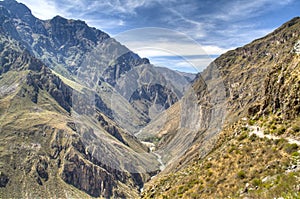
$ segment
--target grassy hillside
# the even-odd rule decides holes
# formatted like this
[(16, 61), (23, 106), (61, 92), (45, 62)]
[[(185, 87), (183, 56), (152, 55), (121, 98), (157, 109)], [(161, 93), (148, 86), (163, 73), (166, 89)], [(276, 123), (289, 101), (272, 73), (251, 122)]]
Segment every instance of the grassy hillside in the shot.
[[(159, 176), (148, 184), (142, 198), (240, 198), (246, 197), (253, 198), (273, 198), (277, 197), (294, 198), (300, 197), (299, 185), (300, 169), (299, 171), (300, 161), (299, 150), (300, 146), (288, 143), (284, 138), (276, 140), (264, 138), (260, 138), (255, 135), (250, 135), (250, 130), (247, 126), (247, 121), (240, 121), (225, 129), (220, 135), (217, 146), (203, 159), (191, 161), (185, 168), (173, 173)], [(297, 168), (291, 170), (296, 164)]]

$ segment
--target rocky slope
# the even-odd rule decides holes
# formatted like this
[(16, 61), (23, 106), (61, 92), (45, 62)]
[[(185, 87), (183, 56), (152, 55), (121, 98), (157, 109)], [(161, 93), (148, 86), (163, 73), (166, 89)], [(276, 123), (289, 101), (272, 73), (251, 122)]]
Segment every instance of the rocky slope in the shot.
[[(266, 198), (283, 197), (299, 197), (299, 177), (299, 171), (295, 170), (287, 176), (288, 168), (299, 158), (298, 145), (291, 146), (286, 140), (293, 138), (300, 141), (299, 126), (299, 106), (300, 86), (299, 79), (300, 67), (298, 47), (300, 36), (300, 18), (298, 17), (286, 23), (272, 33), (245, 46), (225, 53), (218, 58), (195, 80), (189, 93), (177, 104), (166, 111), (137, 135), (144, 139), (157, 140), (158, 151), (169, 166), (164, 172), (150, 182), (144, 193), (144, 198), (172, 198), (177, 197), (204, 198), (242, 197), (247, 196), (255, 198), (262, 194)], [(267, 133), (275, 134), (283, 137), (279, 142), (250, 136), (247, 124), (256, 124)], [(184, 114), (184, 107), (189, 96), (194, 96), (195, 107), (188, 112), (192, 115), (191, 119)], [(193, 133), (183, 130), (182, 124), (189, 124), (195, 129)], [(190, 140), (182, 138), (191, 136), (195, 139)], [(157, 121), (165, 121), (165, 123), (158, 125)], [(191, 147), (186, 148), (187, 141)], [(290, 183), (285, 185), (285, 179)], [(252, 193), (248, 193), (250, 186)], [(270, 156), (267, 160), (264, 155)], [(194, 121), (195, 115), (198, 121)], [(268, 149), (263, 148), (268, 145)], [(274, 151), (269, 151), (270, 147)]]

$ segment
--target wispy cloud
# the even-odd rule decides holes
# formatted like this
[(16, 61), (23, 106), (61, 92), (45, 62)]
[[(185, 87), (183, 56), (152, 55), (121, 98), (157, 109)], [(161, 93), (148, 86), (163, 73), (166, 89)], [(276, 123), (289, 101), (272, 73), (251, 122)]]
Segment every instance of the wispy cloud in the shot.
[(275, 1), (271, 0), (254, 0), (250, 1), (246, 0), (243, 0), (239, 1), (227, 1), (222, 5), (220, 10), (212, 16), (209, 17), (214, 17), (214, 18), (226, 21), (237, 20), (242, 20), (242, 19), (254, 17), (262, 14), (263, 13), (275, 8), (278, 6), (284, 6), (294, 1), (292, 0)]

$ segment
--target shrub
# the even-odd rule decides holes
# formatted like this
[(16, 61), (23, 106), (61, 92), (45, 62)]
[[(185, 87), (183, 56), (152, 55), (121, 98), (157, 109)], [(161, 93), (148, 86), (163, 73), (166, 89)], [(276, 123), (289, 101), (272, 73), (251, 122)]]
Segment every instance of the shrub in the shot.
[(248, 127), (244, 126), (242, 127), (241, 128), (242, 131), (247, 131), (245, 132), (249, 131)]
[(256, 178), (254, 178), (252, 182), (252, 185), (255, 186), (259, 186), (263, 183), (262, 182), (260, 179)]
[(289, 144), (289, 143), (285, 145), (285, 151), (290, 154), (297, 151), (298, 149), (298, 145), (294, 143), (293, 144)]
[(248, 123), (249, 125), (253, 126), (255, 124), (255, 120), (249, 120)]
[(276, 132), (277, 135), (281, 135), (285, 133), (286, 129), (286, 127), (284, 126), (280, 126), (276, 131)]
[(300, 126), (295, 124), (295, 125), (292, 126), (293, 131), (296, 132), (300, 132)]
[(211, 168), (212, 166), (212, 162), (211, 164), (210, 162), (206, 164), (204, 168), (207, 169)]
[(237, 173), (237, 177), (240, 179), (242, 179), (246, 178), (246, 176), (245, 171), (242, 170)]
[(274, 144), (277, 145), (284, 143), (286, 141), (282, 138), (278, 139), (276, 139), (274, 140)]
[(238, 141), (241, 141), (248, 137), (248, 134), (244, 132), (238, 137)]
[(235, 149), (236, 151), (236, 146), (231, 146), (228, 151), (230, 153), (232, 153)]
[(291, 155), (295, 157), (299, 156), (300, 155), (299, 152), (296, 151), (291, 154)]
[(275, 126), (274, 124), (270, 126), (271, 130), (276, 130), (277, 129), (276, 124)]
[(182, 194), (188, 190), (188, 187), (184, 186), (185, 185), (180, 185), (178, 188), (177, 194), (178, 192), (178, 194)]
[(249, 138), (250, 141), (253, 142), (257, 139), (257, 136), (254, 134), (252, 134)]
[(210, 177), (214, 174), (213, 173), (212, 171), (208, 171), (207, 175)]

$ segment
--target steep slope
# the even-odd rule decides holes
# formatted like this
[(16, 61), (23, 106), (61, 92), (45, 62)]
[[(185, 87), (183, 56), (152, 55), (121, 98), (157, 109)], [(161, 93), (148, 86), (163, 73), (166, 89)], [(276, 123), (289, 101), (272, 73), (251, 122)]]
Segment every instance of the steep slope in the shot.
[[(183, 132), (181, 126), (186, 117), (182, 112), (182, 108), (188, 95), (183, 98), (179, 103), (162, 114), (156, 121), (162, 120), (167, 117), (164, 124), (157, 128), (155, 121), (139, 133), (140, 137), (149, 137), (153, 140), (160, 140), (157, 144), (158, 149), (166, 163), (171, 164), (164, 172), (150, 182), (144, 193), (144, 198), (172, 198), (177, 197), (204, 198), (247, 197), (254, 198), (295, 197), (299, 197), (299, 170), (291, 169), (299, 167), (299, 147), (296, 143), (292, 144), (287, 140), (300, 140), (299, 126), (300, 66), (299, 48), (300, 32), (300, 18), (298, 17), (286, 23), (272, 33), (245, 46), (225, 53), (218, 58), (194, 81), (192, 93), (197, 97), (197, 106), (190, 111), (191, 116), (200, 112), (210, 117), (200, 117), (194, 128), (201, 130), (201, 126), (207, 127), (198, 134), (190, 134), (190, 131)], [(271, 140), (267, 138), (259, 138), (254, 135), (250, 136), (253, 129), (254, 124), (265, 133), (274, 134), (282, 138), (281, 140)], [(191, 135), (196, 138), (189, 142), (191, 146), (188, 150), (181, 143), (184, 135)], [(177, 143), (177, 149), (169, 146), (169, 142)], [(172, 112), (180, 112), (171, 121)], [(211, 118), (218, 118), (219, 126), (215, 124), (215, 120)], [(179, 157), (183, 150), (185, 155)], [(202, 107), (208, 107), (207, 111)], [(215, 92), (218, 90), (224, 93)], [(154, 131), (148, 130), (154, 128)]]
[[(66, 84), (39, 60), (31, 56), (21, 44), (6, 35), (1, 26), (0, 31), (1, 50), (0, 55), (1, 59), (0, 66), (0, 111), (1, 115), (0, 122), (1, 151), (0, 156), (0, 196), (6, 198), (43, 197), (74, 197), (78, 198), (97, 197), (137, 197), (139, 190), (147, 180), (159, 170), (159, 163), (154, 155), (134, 137), (120, 127), (108, 117), (110, 109), (106, 107), (98, 94), (86, 88), (78, 86), (74, 83)], [(86, 103), (78, 103), (91, 95), (96, 102)]]
[[(57, 16), (50, 20), (43, 21), (34, 17), (26, 6), (13, 0), (5, 0), (0, 2), (3, 11), (1, 16), (6, 18), (4, 23), (9, 24), (7, 32), (18, 41), (22, 42), (33, 55), (40, 59), (48, 66), (60, 74), (68, 78), (95, 90), (103, 98), (110, 98), (104, 90), (108, 89), (114, 91), (113, 96), (122, 95), (126, 100), (115, 109), (114, 103), (106, 102), (106, 105), (113, 110), (113, 114), (116, 116), (115, 121), (128, 130), (134, 132), (143, 126), (159, 113), (169, 107), (181, 98), (183, 94), (182, 90), (177, 90), (173, 81), (166, 81), (165, 77), (145, 58), (141, 58), (137, 55), (102, 31), (88, 27), (85, 22), (78, 20), (68, 20), (61, 17)], [(147, 94), (139, 95), (139, 99), (130, 97), (145, 90)], [(130, 109), (130, 102), (133, 106), (130, 111), (134, 114), (127, 115), (125, 107)], [(133, 117), (128, 119), (135, 122), (133, 125), (120, 118)], [(109, 84), (105, 86), (115, 88), (117, 92), (110, 88), (102, 89), (101, 88), (105, 82)], [(160, 100), (151, 98), (152, 95), (157, 95)], [(168, 70), (168, 73), (175, 73), (174, 71)], [(145, 85), (151, 89), (144, 89)], [(191, 82), (186, 82), (186, 86)]]

